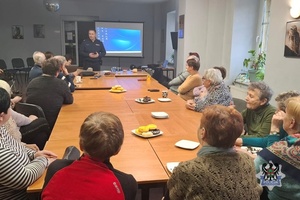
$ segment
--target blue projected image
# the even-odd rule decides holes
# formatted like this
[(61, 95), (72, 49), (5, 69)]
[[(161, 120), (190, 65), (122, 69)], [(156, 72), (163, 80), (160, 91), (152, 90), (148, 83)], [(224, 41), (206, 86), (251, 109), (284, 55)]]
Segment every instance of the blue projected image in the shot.
[(140, 30), (127, 29), (121, 28), (117, 28), (97, 27), (97, 36), (103, 43), (107, 52), (142, 52), (141, 35), (142, 34)]

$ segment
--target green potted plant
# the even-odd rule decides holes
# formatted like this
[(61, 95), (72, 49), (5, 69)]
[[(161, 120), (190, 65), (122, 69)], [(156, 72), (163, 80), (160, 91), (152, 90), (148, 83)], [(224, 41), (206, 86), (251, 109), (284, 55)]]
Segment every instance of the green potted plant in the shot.
[(245, 58), (243, 62), (243, 66), (247, 68), (248, 68), (248, 70), (249, 78), (251, 82), (263, 80), (264, 79), (265, 69), (266, 54), (265, 52), (261, 50), (262, 43), (260, 43), (259, 46), (259, 53), (257, 54), (256, 50), (250, 50), (247, 52), (251, 55), (249, 58)]

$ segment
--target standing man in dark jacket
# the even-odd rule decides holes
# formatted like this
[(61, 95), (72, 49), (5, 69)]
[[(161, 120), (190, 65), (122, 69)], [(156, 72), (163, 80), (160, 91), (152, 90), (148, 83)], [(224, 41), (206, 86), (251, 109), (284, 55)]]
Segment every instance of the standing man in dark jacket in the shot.
[(89, 39), (84, 39), (80, 47), (80, 55), (82, 56), (83, 60), (83, 67), (85, 70), (90, 67), (93, 68), (93, 71), (100, 71), (100, 67), (102, 63), (102, 56), (103, 58), (106, 54), (106, 51), (104, 46), (102, 42), (96, 38), (96, 31), (94, 30), (89, 30)]

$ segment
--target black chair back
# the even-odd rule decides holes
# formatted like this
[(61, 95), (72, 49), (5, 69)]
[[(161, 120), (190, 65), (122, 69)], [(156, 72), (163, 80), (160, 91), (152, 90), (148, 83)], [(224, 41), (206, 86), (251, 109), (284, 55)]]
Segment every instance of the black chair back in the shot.
[(25, 66), (24, 62), (22, 58), (13, 58), (12, 61), (12, 65), (14, 69), (20, 69), (25, 67)]
[(0, 69), (5, 70), (3, 69), (7, 69), (7, 67), (6, 62), (2, 59), (0, 59)]
[(240, 112), (241, 112), (246, 109), (246, 101), (242, 99), (234, 98), (232, 98), (235, 106), (235, 109)]
[(20, 103), (16, 103), (14, 108), (16, 112), (18, 112), (26, 116), (33, 115), (37, 116), (39, 118), (45, 118), (45, 115), (42, 108), (40, 106), (32, 104), (27, 103), (23, 103), (19, 102)]
[(34, 62), (33, 57), (29, 57), (26, 59), (27, 67), (29, 67), (30, 68), (34, 66)]

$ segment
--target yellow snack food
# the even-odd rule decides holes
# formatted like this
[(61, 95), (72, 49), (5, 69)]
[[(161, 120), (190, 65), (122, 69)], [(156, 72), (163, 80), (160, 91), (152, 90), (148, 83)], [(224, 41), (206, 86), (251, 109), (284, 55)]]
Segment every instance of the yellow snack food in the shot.
[(135, 133), (141, 135), (143, 133), (139, 131), (139, 129), (135, 129)]
[(138, 129), (139, 132), (148, 132), (149, 130), (150, 129), (146, 126), (140, 126)]
[(114, 85), (116, 86), (112, 86), (111, 90), (114, 91), (122, 91), (125, 89), (120, 85)]
[(147, 126), (149, 130), (157, 129), (157, 125), (153, 124), (148, 124)]

